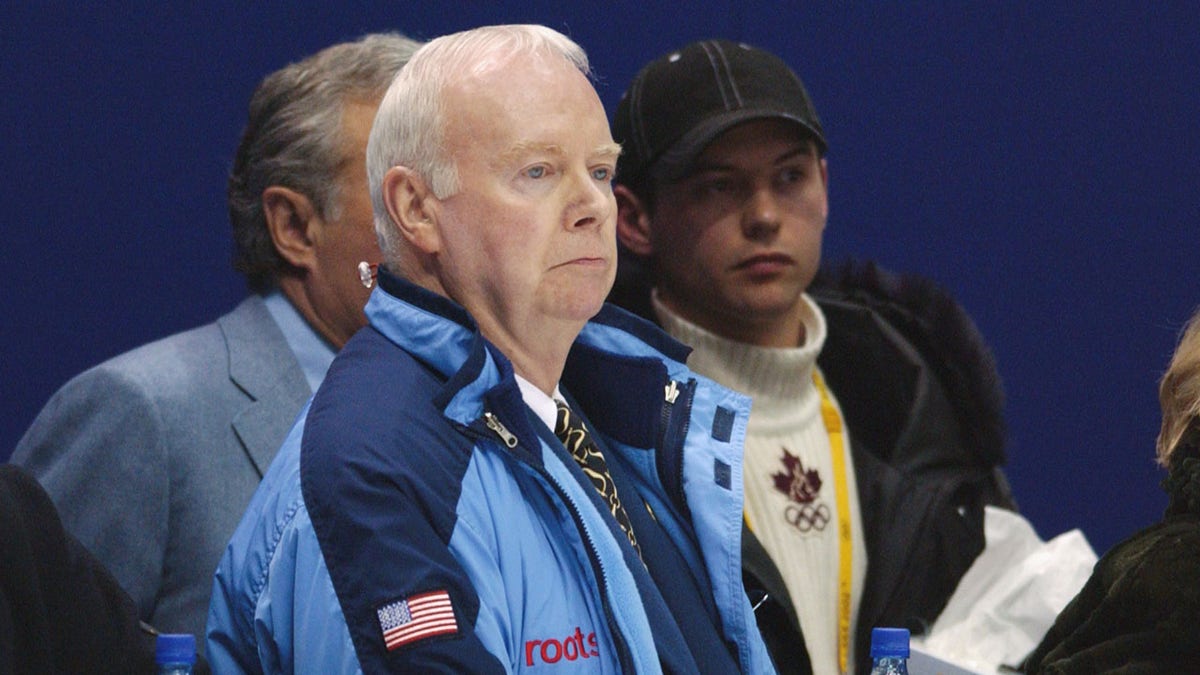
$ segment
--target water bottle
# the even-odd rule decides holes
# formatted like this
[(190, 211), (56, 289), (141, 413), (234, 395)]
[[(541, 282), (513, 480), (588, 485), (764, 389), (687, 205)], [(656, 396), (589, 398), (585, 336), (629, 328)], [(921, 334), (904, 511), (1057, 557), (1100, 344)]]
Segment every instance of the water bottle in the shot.
[(196, 649), (195, 636), (191, 634), (158, 634), (156, 641), (156, 675), (191, 675), (196, 659)]
[(872, 666), (871, 675), (907, 675), (907, 660), (909, 656), (909, 645), (910, 635), (909, 630), (902, 628), (881, 628), (877, 627), (872, 630), (870, 655), (872, 659)]

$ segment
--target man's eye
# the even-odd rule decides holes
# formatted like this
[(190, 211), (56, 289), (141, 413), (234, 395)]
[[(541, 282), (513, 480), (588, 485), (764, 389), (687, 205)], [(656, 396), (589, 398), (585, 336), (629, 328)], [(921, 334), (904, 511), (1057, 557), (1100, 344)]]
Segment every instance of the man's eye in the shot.
[(783, 170), (780, 175), (782, 181), (786, 183), (793, 183), (802, 181), (805, 176), (804, 170), (800, 168), (789, 168)]
[(543, 166), (535, 166), (530, 168), (526, 171), (527, 175), (532, 178), (537, 179), (544, 177), (546, 173), (546, 168)]
[(698, 185), (698, 191), (705, 194), (718, 194), (730, 192), (733, 188), (732, 182), (726, 180), (718, 179), (703, 182)]
[(594, 179), (600, 181), (607, 181), (611, 179), (612, 173), (611, 169), (605, 167), (593, 169), (592, 174)]

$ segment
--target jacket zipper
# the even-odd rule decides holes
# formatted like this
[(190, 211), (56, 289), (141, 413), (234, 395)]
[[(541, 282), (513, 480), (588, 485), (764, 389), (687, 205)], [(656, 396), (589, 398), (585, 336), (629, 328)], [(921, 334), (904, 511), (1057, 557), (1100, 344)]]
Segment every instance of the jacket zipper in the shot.
[[(554, 488), (562, 502), (566, 505), (584, 540), (595, 575), (600, 586), (599, 590), (606, 621), (616, 649), (621, 672), (634, 672), (633, 660), (623, 635), (615, 622), (607, 593), (607, 576), (604, 565), (595, 547), (590, 531), (584, 525), (578, 506), (546, 471), (531, 466), (546, 482)], [(500, 440), (509, 449), (515, 448), (519, 442), (516, 436), (510, 432), (497, 416), (487, 410), (483, 415), (483, 422)]]
[(678, 381), (672, 380), (664, 387), (665, 391), (665, 399), (667, 403), (673, 404), (676, 400), (679, 394)]
[(518, 445), (518, 440), (502, 423), (494, 414), (489, 411), (483, 414), (485, 425), (494, 432), (509, 449), (514, 448)]
[[(690, 423), (690, 404), (696, 384), (695, 380), (690, 380), (684, 384), (675, 380), (671, 380), (664, 387), (664, 398), (660, 412), (660, 427), (661, 431), (658, 441), (658, 452), (663, 453), (674, 449), (668, 446), (668, 437), (670, 433), (670, 423), (677, 403), (687, 406), (684, 416), (682, 425), (677, 434), (670, 439), (674, 445), (682, 445), (682, 439), (686, 437)], [(677, 508), (686, 511), (686, 499), (682, 489), (683, 481), (683, 463), (681, 459), (675, 471), (675, 475), (671, 477), (678, 488), (675, 492), (668, 490), (669, 495)]]
[(665, 449), (665, 443), (668, 431), (671, 414), (674, 404), (680, 392), (677, 381), (671, 379), (664, 388), (664, 402), (660, 409), (660, 423), (659, 427), (661, 431), (658, 440), (657, 446), (660, 452)]

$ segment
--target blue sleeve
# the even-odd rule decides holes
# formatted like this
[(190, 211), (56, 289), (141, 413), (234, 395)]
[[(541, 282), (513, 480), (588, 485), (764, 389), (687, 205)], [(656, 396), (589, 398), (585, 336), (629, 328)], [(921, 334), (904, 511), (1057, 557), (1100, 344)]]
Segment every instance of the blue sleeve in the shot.
[(303, 430), (304, 410), (269, 468), (223, 554), (215, 574), (207, 623), (206, 655), (214, 673), (357, 673), (361, 670), (304, 503), (299, 492), (298, 446)]
[(335, 593), (305, 510), (301, 506), (282, 527), (255, 527), (249, 536), (264, 542), (274, 540), (272, 548), (231, 546), (217, 571), (208, 625), (207, 656), (214, 673), (309, 673), (316, 675), (362, 672)]
[[(489, 602), (484, 601), (457, 556), (441, 538), (422, 513), (419, 504), (407, 499), (391, 500), (374, 536), (366, 537), (345, 522), (338, 522), (336, 535), (326, 540), (325, 548), (334, 551), (329, 559), (321, 561), (321, 583), (336, 589), (344, 614), (341, 626), (353, 636), (364, 671), (395, 673), (437, 672), (506, 673), (516, 658), (510, 647), (508, 607), (502, 585), (487, 584), (501, 592), (488, 594)], [(387, 645), (380, 611), (428, 594), (443, 595), (454, 617), (454, 631), (401, 644)], [(488, 570), (487, 580), (497, 580), (502, 576), (486, 546), (473, 537), (466, 549), (477, 557), (473, 570)], [(305, 536), (317, 540), (310, 521)], [(461, 523), (456, 531), (460, 537), (468, 533)]]
[[(306, 509), (301, 504), (284, 524), (243, 523), (217, 569), (208, 620), (207, 657), (215, 673), (354, 673), (366, 670), (373, 672), (506, 672), (471, 625), (461, 625), (456, 634), (445, 639), (428, 639), (390, 652), (383, 648), (382, 630), (376, 622), (369, 622), (365, 629), (379, 644), (369, 650), (370, 667), (362, 666)], [(403, 572), (412, 568), (398, 560), (395, 565), (369, 571), (369, 575), (404, 576), (412, 588), (426, 588), (439, 582)], [(496, 645), (502, 632), (494, 621), (480, 621), (480, 628), (492, 638), (486, 641)], [(453, 596), (461, 601), (465, 593), (474, 597), (469, 585), (453, 589)]]

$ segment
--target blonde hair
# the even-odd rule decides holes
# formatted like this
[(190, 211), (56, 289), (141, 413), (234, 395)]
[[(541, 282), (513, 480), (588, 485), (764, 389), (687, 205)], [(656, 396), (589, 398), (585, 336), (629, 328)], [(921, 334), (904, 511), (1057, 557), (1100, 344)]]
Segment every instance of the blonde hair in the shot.
[(1199, 424), (1200, 412), (1200, 311), (1196, 311), (1184, 329), (1168, 368), (1160, 381), (1159, 398), (1162, 411), (1162, 424), (1156, 445), (1157, 457), (1160, 464), (1166, 466), (1171, 456), (1190, 427)]

